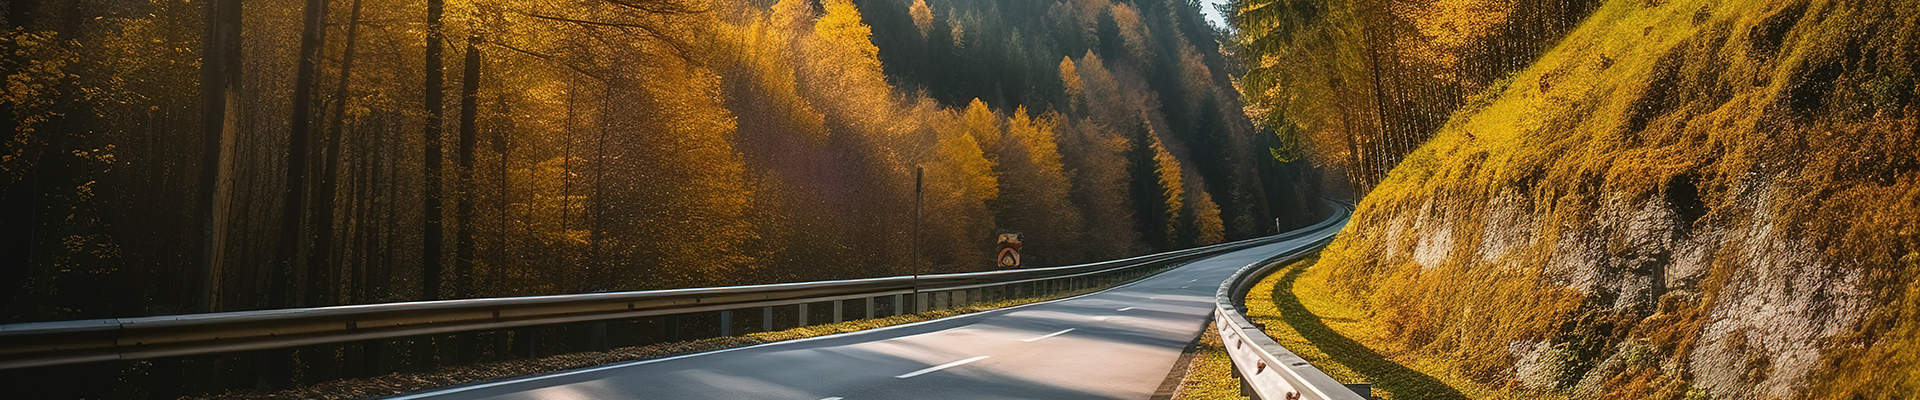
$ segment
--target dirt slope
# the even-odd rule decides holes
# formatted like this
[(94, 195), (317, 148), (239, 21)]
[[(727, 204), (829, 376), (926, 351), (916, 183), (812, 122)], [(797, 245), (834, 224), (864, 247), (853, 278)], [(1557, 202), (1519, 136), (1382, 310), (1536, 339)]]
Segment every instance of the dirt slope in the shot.
[(1427, 362), (1443, 362), (1483, 383), (1527, 387), (1585, 398), (1737, 399), (1794, 398), (1912, 398), (1920, 389), (1920, 199), (1920, 108), (1915, 103), (1916, 77), (1920, 77), (1920, 2), (1905, 0), (1841, 1), (1608, 0), (1550, 52), (1463, 106), (1428, 143), (1416, 150), (1361, 202), (1355, 220), (1322, 260), (1340, 294), (1362, 304), (1397, 340), (1398, 351)]

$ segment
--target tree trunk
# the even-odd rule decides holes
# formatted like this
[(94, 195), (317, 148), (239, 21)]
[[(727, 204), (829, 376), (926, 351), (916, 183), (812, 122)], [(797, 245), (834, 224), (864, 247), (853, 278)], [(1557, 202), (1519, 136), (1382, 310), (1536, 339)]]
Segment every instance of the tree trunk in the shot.
[[(562, 168), (565, 173), (561, 174), (561, 192), (560, 197), (562, 204), (557, 233), (565, 236), (571, 215), (572, 201), (571, 195), (573, 170), (572, 166), (573, 132), (578, 125), (577, 96), (579, 85), (577, 78), (569, 77), (568, 82), (567, 109), (566, 121), (562, 133)], [(559, 287), (568, 288), (578, 293), (581, 282), (586, 281), (583, 274), (575, 274), (579, 270), (569, 268), (568, 273), (562, 274), (562, 279), (573, 281)], [(558, 250), (562, 265), (577, 265), (572, 258), (573, 254), (567, 250), (571, 246), (561, 246)]]
[(198, 299), (190, 302), (209, 312), (222, 311), (223, 292), (221, 282), (224, 272), (221, 254), (225, 244), (227, 224), (226, 215), (231, 187), (228, 183), (232, 173), (233, 145), (238, 129), (238, 93), (241, 70), (240, 34), (241, 30), (241, 0), (210, 0), (206, 7), (206, 25), (203, 53), (201, 90), (203, 99), (202, 154), (196, 209), (200, 215), (199, 259), (193, 275), (196, 281)]
[[(498, 158), (498, 198), (496, 202), (498, 218), (497, 233), (498, 241), (494, 250), (495, 256), (492, 261), (496, 269), (509, 268), (512, 264), (508, 258), (513, 255), (510, 246), (509, 232), (511, 219), (510, 210), (512, 203), (510, 195), (510, 129), (498, 129), (492, 146)], [(508, 115), (507, 102), (500, 96), (495, 97), (496, 115)], [(492, 290), (504, 290), (501, 286), (500, 275), (493, 275), (497, 278), (492, 283)]]
[[(312, 122), (314, 91), (314, 79), (324, 39), (325, 28), (326, 0), (307, 0), (305, 12), (305, 28), (297, 67), (286, 166), (286, 176), (277, 250), (270, 278), (268, 295), (269, 308), (293, 307), (297, 302), (290, 291), (296, 286), (293, 281), (302, 277), (305, 281), (324, 280), (323, 276), (298, 276), (295, 272), (295, 258), (301, 239), (301, 216), (305, 210), (304, 206), (309, 150), (309, 139)], [(309, 266), (314, 268), (313, 272), (319, 272), (318, 266)]]
[(590, 230), (590, 247), (588, 257), (588, 264), (591, 268), (589, 291), (600, 291), (612, 289), (610, 281), (614, 278), (603, 254), (605, 229), (603, 222), (605, 202), (604, 179), (607, 167), (606, 142), (608, 127), (608, 109), (615, 90), (610, 85), (602, 91), (600, 112), (597, 116), (595, 147), (596, 165), (592, 200), (589, 204), (588, 214)]
[[(17, 299), (28, 290), (23, 286), (31, 281), (31, 242), (34, 232), (32, 199), (37, 196), (30, 181), (21, 177), (5, 175), (5, 171), (0, 171), (0, 227), (7, 227), (0, 230), (0, 298)], [(9, 4), (6, 28), (31, 26), (34, 11), (39, 8), (37, 0), (15, 0)], [(10, 137), (17, 131), (15, 110), (10, 102), (0, 102), (0, 130)], [(8, 41), (0, 46), (0, 55), (8, 65), (23, 65), (27, 60), (16, 42)], [(16, 300), (0, 307), (0, 320), (14, 320), (28, 305)]]
[(1363, 159), (1367, 163), (1364, 188), (1369, 190), (1385, 177), (1385, 168), (1391, 168), (1385, 162), (1395, 154), (1387, 152), (1381, 144), (1389, 135), (1388, 120), (1402, 121), (1398, 118), (1390, 118), (1381, 70), (1383, 66), (1380, 60), (1380, 54), (1385, 51), (1385, 44), (1378, 40), (1374, 30), (1390, 28), (1382, 16), (1386, 10), (1370, 9), (1367, 16), (1362, 19), (1374, 26), (1368, 29), (1361, 29), (1365, 37), (1368, 71), (1371, 81), (1371, 94), (1370, 99), (1375, 109), (1375, 128), (1369, 141), (1371, 147), (1371, 160)]
[(442, 17), (444, 6), (444, 0), (427, 0), (427, 41), (426, 46), (424, 106), (426, 112), (424, 158), (424, 210), (425, 216), (423, 238), (422, 299), (435, 300), (441, 298), (443, 274), (442, 264), (443, 231), (441, 191), (443, 106), (443, 72), (442, 59), (444, 43)]
[(333, 98), (334, 103), (327, 131), (322, 139), (325, 144), (324, 159), (319, 167), (320, 175), (316, 183), (315, 203), (310, 221), (316, 227), (314, 241), (308, 255), (308, 267), (318, 276), (331, 276), (333, 280), (310, 279), (307, 288), (309, 304), (326, 305), (336, 302), (345, 292), (339, 292), (337, 280), (343, 278), (345, 270), (334, 266), (331, 257), (333, 253), (335, 200), (340, 162), (341, 140), (344, 124), (344, 113), (356, 48), (356, 42), (362, 2), (353, 0), (348, 19), (345, 43)]
[(469, 35), (464, 62), (460, 110), (461, 114), (458, 163), (458, 204), (456, 212), (458, 223), (456, 238), (455, 281), (454, 296), (467, 297), (472, 295), (472, 276), (474, 251), (473, 234), (474, 184), (474, 152), (476, 132), (477, 93), (479, 88), (480, 56), (477, 46), (479, 39), (477, 35)]

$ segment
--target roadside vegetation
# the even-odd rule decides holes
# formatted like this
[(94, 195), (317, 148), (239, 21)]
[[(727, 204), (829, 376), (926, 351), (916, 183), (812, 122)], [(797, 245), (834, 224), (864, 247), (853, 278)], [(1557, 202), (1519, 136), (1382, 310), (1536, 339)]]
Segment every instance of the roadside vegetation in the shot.
[[(1599, 3), (1561, 38), (1540, 38), (1554, 44), (1468, 98), (1360, 200), (1353, 222), (1310, 269), (1289, 272), (1294, 286), (1273, 293), (1283, 318), (1267, 323), (1275, 335), (1315, 339), (1289, 344), (1317, 350), (1336, 376), (1379, 380), (1383, 390), (1402, 396), (1419, 387), (1390, 388), (1394, 374), (1379, 375), (1382, 360), (1421, 373), (1467, 397), (1509, 397), (1543, 393), (1593, 399), (1892, 399), (1920, 395), (1920, 217), (1920, 5), (1910, 1), (1708, 0), (1613, 0)], [(1423, 24), (1448, 23), (1471, 13), (1433, 12), (1407, 16)], [(1286, 295), (1315, 317), (1296, 324), (1286, 317)], [(1459, 10), (1502, 10), (1497, 7), (1470, 1)]]
[(1195, 353), (1186, 370), (1186, 375), (1182, 380), (1173, 398), (1177, 400), (1239, 400), (1248, 398), (1240, 394), (1241, 382), (1232, 372), (1233, 366), (1218, 332), (1209, 324), (1196, 344)]
[(1555, 400), (1566, 396), (1544, 392), (1481, 384), (1455, 372), (1457, 367), (1443, 359), (1423, 359), (1416, 354), (1391, 346), (1391, 334), (1368, 318), (1361, 304), (1333, 295), (1328, 268), (1317, 268), (1319, 257), (1315, 256), (1285, 265), (1260, 281), (1249, 292), (1246, 304), (1248, 318), (1276, 341), (1342, 383), (1372, 383), (1374, 398), (1384, 400), (1520, 399)]

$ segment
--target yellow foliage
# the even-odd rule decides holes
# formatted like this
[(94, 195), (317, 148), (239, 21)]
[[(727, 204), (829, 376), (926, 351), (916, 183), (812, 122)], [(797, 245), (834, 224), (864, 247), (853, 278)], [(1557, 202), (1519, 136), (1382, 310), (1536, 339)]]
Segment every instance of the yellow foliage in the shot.
[[(1920, 5), (1790, 1), (1618, 0), (1606, 2), (1555, 47), (1462, 107), (1436, 134), (1397, 165), (1359, 205), (1353, 222), (1325, 253), (1327, 288), (1349, 298), (1388, 339), (1369, 346), (1406, 364), (1431, 363), (1487, 386), (1523, 385), (1516, 367), (1525, 352), (1564, 361), (1560, 365), (1611, 365), (1606, 368), (1559, 370), (1544, 379), (1567, 394), (1600, 398), (1895, 398), (1911, 392), (1920, 313), (1912, 312), (1920, 215), (1920, 108), (1880, 88), (1914, 84), (1909, 76), (1919, 56), (1910, 43), (1920, 32)], [(1766, 317), (1756, 317), (1743, 304), (1769, 303)], [(1877, 63), (1849, 64), (1856, 54), (1879, 54)], [(1818, 353), (1817, 363), (1777, 355)], [(1660, 286), (1630, 284), (1636, 273)]]
[(1059, 73), (1067, 89), (1066, 95), (1070, 98), (1076, 98), (1081, 95), (1084, 89), (1081, 79), (1071, 58), (1064, 55), (1059, 65)]
[(1000, 181), (993, 163), (986, 158), (987, 152), (975, 139), (975, 135), (967, 125), (964, 110), (926, 117), (936, 139), (931, 162), (926, 165), (927, 215), (939, 217), (923, 219), (928, 222), (925, 241), (937, 247), (929, 251), (935, 265), (947, 270), (977, 270), (990, 265), (989, 239), (995, 228), (994, 216), (987, 203), (1000, 198)]
[[(982, 149), (999, 149), (1002, 130), (999, 121), (999, 117), (980, 99), (976, 98), (972, 100), (962, 114), (961, 119), (962, 128)], [(990, 161), (996, 155), (990, 152), (987, 155)]]
[[(941, 135), (938, 146), (938, 159), (956, 174), (954, 179), (963, 182), (959, 189), (963, 191), (966, 198), (984, 201), (998, 198), (998, 186), (993, 162), (987, 159), (982, 145), (975, 139), (981, 135), (978, 131), (980, 127), (975, 124), (973, 109), (970, 107), (959, 131), (950, 131)], [(998, 137), (998, 128), (988, 125), (993, 131), (991, 137)], [(992, 124), (992, 120), (988, 119), (988, 124)], [(988, 118), (994, 118), (989, 113)]]
[(75, 76), (67, 72), (69, 66), (79, 55), (70, 50), (75, 44), (56, 38), (54, 32), (0, 31), (0, 42), (26, 61), (25, 65), (12, 66), (6, 74), (6, 91), (0, 102), (13, 109), (11, 114), (14, 119), (15, 131), (10, 133), (0, 157), (0, 173), (5, 177), (0, 182), (8, 185), (25, 177), (32, 168), (31, 161), (44, 143), (36, 133), (45, 123), (62, 114), (53, 108), (62, 96), (73, 95), (72, 89), (62, 83)]
[(915, 0), (908, 10), (916, 26), (923, 37), (931, 34), (933, 19), (929, 7), (924, 0)]
[(1060, 116), (1050, 112), (1037, 118), (1029, 118), (1027, 110), (1024, 106), (1016, 108), (1014, 116), (1008, 119), (1007, 134), (1019, 141), (1026, 150), (1032, 164), (1038, 166), (1041, 171), (1044, 185), (1063, 188), (1067, 186), (1068, 178), (1054, 133), (1056, 121)]
[(730, 41), (721, 44), (728, 50), (720, 53), (720, 64), (729, 68), (726, 78), (731, 81), (746, 81), (751, 83), (739, 83), (751, 87), (742, 101), (761, 101), (776, 107), (800, 134), (815, 140), (824, 140), (826, 136), (823, 114), (815, 110), (799, 92), (798, 78), (792, 66), (793, 55), (790, 50), (793, 38), (791, 34), (776, 27), (765, 17), (757, 15), (744, 24), (724, 26), (721, 30), (721, 39)]
[(892, 139), (883, 136), (897, 134), (901, 128), (896, 117), (892, 87), (887, 83), (878, 56), (878, 48), (871, 42), (872, 30), (862, 22), (859, 10), (848, 0), (827, 0), (822, 3), (826, 12), (815, 21), (811, 37), (806, 42), (806, 59), (803, 63), (805, 93), (816, 100), (816, 105), (829, 112), (829, 118), (838, 118), (847, 126), (862, 128), (864, 132), (880, 134), (883, 142)]
[(1193, 245), (1210, 245), (1225, 241), (1224, 224), (1220, 216), (1220, 208), (1214, 201), (1210, 193), (1204, 190), (1194, 190), (1198, 194), (1194, 197), (1195, 203), (1194, 208), (1196, 229), (1197, 233)]
[(1144, 63), (1148, 62), (1154, 58), (1153, 44), (1149, 42), (1151, 34), (1139, 15), (1137, 10), (1124, 3), (1115, 3), (1110, 6), (1109, 10), (1129, 55)]
[(1157, 135), (1151, 133), (1147, 135), (1152, 139), (1149, 143), (1155, 163), (1155, 172), (1165, 197), (1164, 203), (1168, 224), (1165, 228), (1167, 233), (1167, 237), (1177, 237), (1181, 223), (1182, 208), (1185, 203), (1185, 186), (1183, 182), (1183, 171), (1179, 161), (1166, 148)]
[[(1333, 269), (1314, 256), (1278, 268), (1251, 288), (1245, 300), (1247, 318), (1281, 345), (1342, 383), (1371, 383), (1374, 397), (1379, 400), (1510, 399), (1564, 399), (1555, 393), (1479, 384), (1468, 377), (1452, 371), (1446, 363), (1418, 362), (1420, 354), (1398, 347), (1395, 338), (1398, 334), (1374, 319), (1366, 302), (1343, 296), (1330, 280)], [(1533, 304), (1529, 301), (1516, 301), (1514, 305)]]

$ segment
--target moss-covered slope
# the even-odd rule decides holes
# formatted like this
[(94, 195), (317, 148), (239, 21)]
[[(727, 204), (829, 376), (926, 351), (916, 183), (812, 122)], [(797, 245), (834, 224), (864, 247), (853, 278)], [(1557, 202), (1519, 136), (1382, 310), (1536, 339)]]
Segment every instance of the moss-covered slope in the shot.
[(1920, 390), (1920, 124), (1915, 95), (1920, 69), (1920, 2), (1908, 0), (1814, 1), (1609, 0), (1535, 64), (1494, 85), (1466, 106), (1361, 202), (1354, 222), (1322, 259), (1332, 287), (1362, 306), (1392, 336), (1392, 352), (1446, 364), (1482, 383), (1564, 392), (1578, 398), (1913, 398)]

